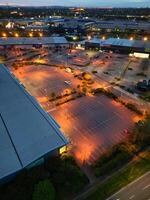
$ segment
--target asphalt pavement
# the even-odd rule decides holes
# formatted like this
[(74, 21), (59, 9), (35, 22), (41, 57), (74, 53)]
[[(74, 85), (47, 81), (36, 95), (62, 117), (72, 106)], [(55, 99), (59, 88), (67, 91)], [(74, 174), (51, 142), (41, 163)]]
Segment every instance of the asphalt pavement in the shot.
[(150, 171), (138, 179), (128, 185), (107, 199), (108, 200), (150, 200)]

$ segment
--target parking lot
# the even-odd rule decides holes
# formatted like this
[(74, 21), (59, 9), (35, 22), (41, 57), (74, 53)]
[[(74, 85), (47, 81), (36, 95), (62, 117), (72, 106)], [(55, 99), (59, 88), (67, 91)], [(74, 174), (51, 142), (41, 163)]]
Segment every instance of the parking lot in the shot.
[(122, 140), (127, 136), (124, 130), (129, 129), (133, 127), (134, 123), (133, 123), (135, 115), (129, 111), (119, 104), (111, 100), (104, 96), (100, 96), (96, 97), (84, 97), (60, 106), (54, 109), (53, 111), (49, 112), (60, 125), (66, 136), (70, 139), (71, 145), (71, 150), (73, 154), (74, 154), (78, 161), (82, 162), (86, 162), (90, 164), (93, 162), (112, 145), (117, 143)]
[(96, 72), (95, 76), (103, 79), (109, 82), (110, 83), (114, 83), (123, 88), (133, 88), (133, 91), (136, 86), (137, 82), (138, 82), (145, 79), (148, 80), (150, 75), (150, 63), (149, 59), (146, 59), (131, 57), (128, 55), (112, 53), (104, 52), (93, 52), (86, 50), (87, 51), (82, 50), (82, 51), (77, 50), (72, 54), (74, 55), (78, 55), (78, 51), (80, 52), (81, 51), (80, 55), (79, 60), (82, 60), (82, 62), (89, 61), (88, 65), (83, 66), (85, 65), (79, 66), (81, 65), (76, 64), (76, 67), (83, 71), (87, 71), (91, 73)]
[[(94, 162), (101, 154), (105, 152), (108, 148), (122, 140), (128, 135), (124, 132), (134, 126), (134, 119), (136, 116), (128, 110), (119, 104), (104, 96), (87, 96), (81, 97), (58, 106), (54, 103), (49, 101), (49, 99), (54, 92), (57, 96), (61, 94), (66, 90), (77, 88), (77, 84), (81, 84), (81, 80), (74, 77), (72, 73), (68, 73), (64, 68), (53, 66), (42, 65), (38, 64), (28, 65), (24, 65), (16, 69), (12, 68), (10, 64), (10, 69), (14, 74), (24, 85), (29, 93), (33, 95), (39, 102), (47, 112), (51, 114), (61, 127), (63, 131), (70, 141), (69, 149), (74, 155), (77, 160), (81, 163), (86, 163), (90, 164)], [(126, 56), (123, 56), (118, 59), (124, 59), (124, 63), (120, 65), (119, 61), (115, 61), (118, 55), (114, 55), (114, 57), (109, 59), (109, 62), (107, 58), (104, 59), (106, 53), (101, 60), (100, 58), (91, 58), (91, 63), (98, 62), (97, 66), (89, 65), (81, 68), (85, 68), (88, 71), (95, 69), (93, 68), (100, 69), (96, 75), (104, 74), (103, 70), (109, 70), (114, 68), (115, 73), (121, 73), (121, 66), (126, 65), (130, 59)], [(115, 62), (117, 63), (117, 67), (113, 65), (111, 59)], [(104, 64), (98, 63), (104, 60), (105, 63)], [(63, 58), (65, 56), (60, 54), (59, 57)], [(64, 62), (67, 60), (63, 59), (60, 61)], [(80, 69), (80, 68), (76, 66), (76, 69)], [(92, 57), (94, 56), (92, 53)]]
[(43, 103), (47, 104), (42, 106), (46, 107), (49, 106), (49, 110), (52, 105), (48, 102), (48, 98), (50, 98), (53, 92), (55, 95), (59, 95), (64, 93), (67, 90), (72, 89), (77, 87), (77, 86), (80, 82), (79, 80), (74, 78), (74, 77), (71, 73), (67, 73), (64, 69), (60, 69), (60, 68), (43, 65), (38, 65), (34, 64), (36, 65), (28, 65), (21, 67), (16, 70), (16, 69), (9, 68), (19, 80), (23, 83), (26, 88), (28, 92), (38, 99), (40, 103), (45, 104)]

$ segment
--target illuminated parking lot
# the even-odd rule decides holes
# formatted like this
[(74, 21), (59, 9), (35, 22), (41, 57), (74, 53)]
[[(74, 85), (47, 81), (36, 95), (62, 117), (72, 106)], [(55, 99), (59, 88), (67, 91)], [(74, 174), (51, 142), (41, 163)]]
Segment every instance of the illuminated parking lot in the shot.
[(119, 104), (111, 100), (104, 96), (99, 96), (97, 97), (83, 97), (79, 99), (60, 106), (54, 110), (50, 112), (50, 113), (60, 125), (62, 129), (66, 135), (70, 139), (72, 147), (71, 151), (80, 162), (87, 162), (90, 164), (96, 160), (101, 154), (105, 152), (108, 148), (124, 139), (127, 136), (123, 130), (132, 128), (134, 124), (133, 121), (135, 115), (129, 111)]
[[(49, 99), (52, 93), (61, 94), (66, 90), (76, 88), (78, 84), (81, 84), (81, 80), (74, 77), (72, 73), (68, 73), (65, 69), (61, 69), (60, 67), (56, 67), (37, 64), (39, 65), (33, 64), (35, 65), (25, 65), (17, 69), (10, 68), (15, 75), (32, 95), (36, 97), (39, 102), (48, 113), (51, 114), (61, 127), (63, 131), (70, 141), (69, 149), (71, 152), (80, 163), (86, 163), (90, 164), (97, 160), (101, 154), (105, 152), (108, 148), (124, 139), (128, 135), (126, 135), (125, 131), (133, 127), (134, 123), (135, 115), (131, 112), (119, 104), (104, 96), (85, 96), (63, 104), (63, 105), (56, 106), (56, 104), (50, 102)], [(69, 80), (69, 84), (65, 83)]]

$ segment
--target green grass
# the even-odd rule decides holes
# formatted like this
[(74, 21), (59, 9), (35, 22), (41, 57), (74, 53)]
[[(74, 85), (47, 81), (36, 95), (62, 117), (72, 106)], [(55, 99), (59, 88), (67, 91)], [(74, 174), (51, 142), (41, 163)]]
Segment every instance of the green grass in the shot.
[(87, 198), (83, 198), (82, 200), (84, 199), (87, 200), (104, 200), (120, 189), (128, 184), (139, 177), (145, 173), (150, 170), (150, 151), (142, 155), (136, 160), (131, 163), (124, 169), (113, 176), (105, 182), (96, 188)]

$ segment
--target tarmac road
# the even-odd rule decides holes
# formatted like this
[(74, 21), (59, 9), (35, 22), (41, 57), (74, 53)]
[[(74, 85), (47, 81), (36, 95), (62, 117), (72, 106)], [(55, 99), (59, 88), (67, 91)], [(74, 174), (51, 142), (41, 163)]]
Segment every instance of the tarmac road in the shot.
[(107, 199), (108, 200), (150, 200), (150, 171), (138, 179), (128, 185)]

